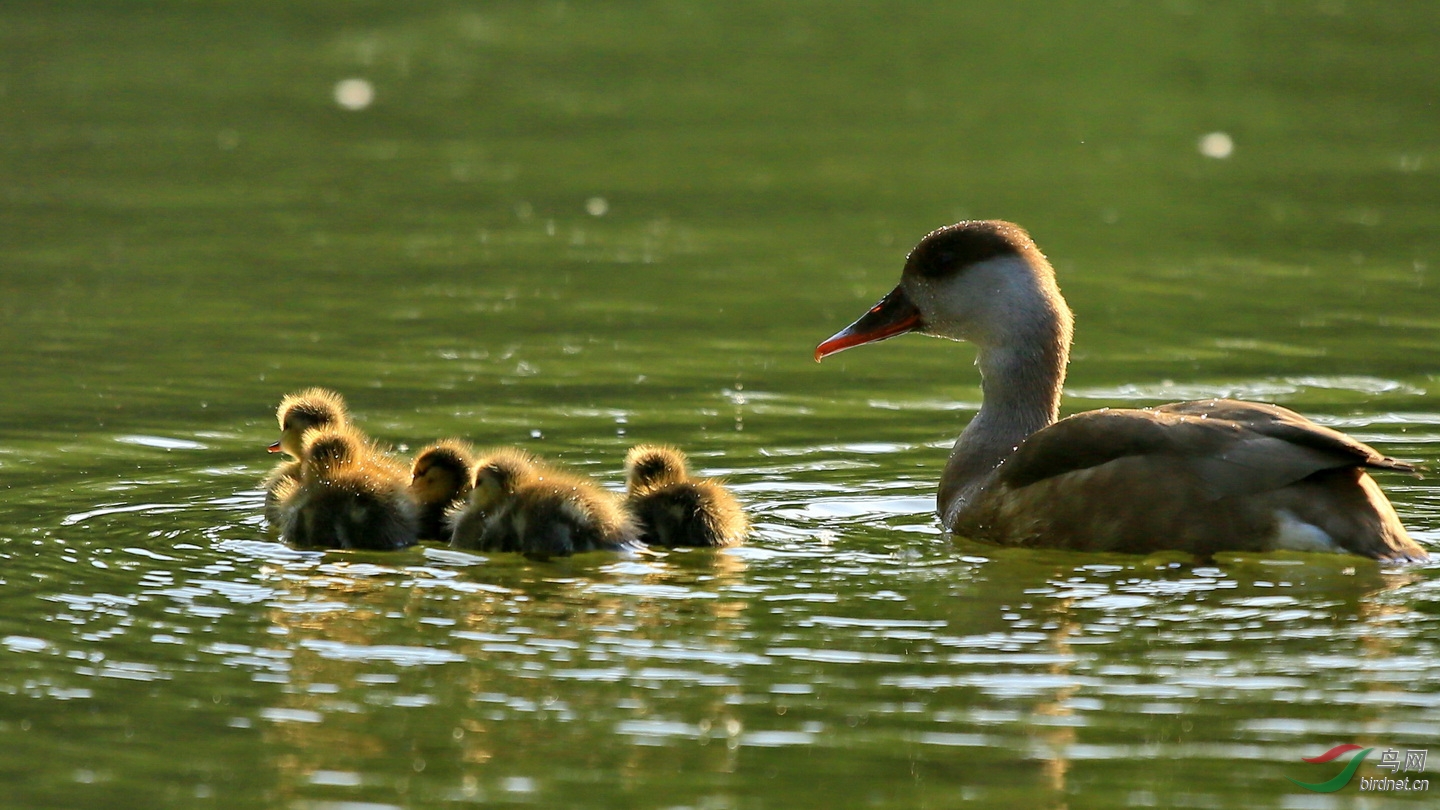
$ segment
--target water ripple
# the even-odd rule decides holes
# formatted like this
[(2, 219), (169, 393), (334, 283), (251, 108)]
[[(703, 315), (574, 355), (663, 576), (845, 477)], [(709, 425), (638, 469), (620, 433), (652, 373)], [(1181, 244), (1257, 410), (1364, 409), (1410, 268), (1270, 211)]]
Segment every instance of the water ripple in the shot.
[(466, 660), (465, 656), (444, 649), (393, 645), (363, 645), (321, 640), (305, 640), (298, 643), (300, 647), (315, 652), (324, 658), (335, 660), (361, 662), (385, 662), (403, 666), (422, 666), (461, 662)]

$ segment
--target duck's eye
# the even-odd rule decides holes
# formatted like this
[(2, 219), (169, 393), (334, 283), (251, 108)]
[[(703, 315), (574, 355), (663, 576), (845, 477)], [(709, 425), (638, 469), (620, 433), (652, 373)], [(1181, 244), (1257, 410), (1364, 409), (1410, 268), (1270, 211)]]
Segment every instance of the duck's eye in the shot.
[(948, 275), (953, 271), (956, 264), (962, 257), (960, 253), (953, 249), (945, 248), (937, 248), (930, 251), (921, 257), (915, 268), (921, 276), (929, 278), (942, 277)]

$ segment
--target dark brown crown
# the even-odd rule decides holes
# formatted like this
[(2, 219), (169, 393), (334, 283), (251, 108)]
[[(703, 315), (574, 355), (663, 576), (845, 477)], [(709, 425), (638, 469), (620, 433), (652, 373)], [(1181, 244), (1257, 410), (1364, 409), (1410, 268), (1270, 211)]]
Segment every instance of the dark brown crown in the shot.
[(909, 254), (906, 264), (906, 273), (915, 273), (927, 278), (942, 277), (959, 271), (974, 264), (1005, 255), (1017, 255), (1038, 254), (1038, 250), (1026, 231), (1018, 225), (1000, 220), (978, 220), (961, 222), (940, 228), (927, 235)]
[(355, 461), (362, 448), (361, 440), (351, 431), (344, 428), (329, 427), (308, 432), (304, 448), (305, 458), (318, 467), (329, 467)]
[(503, 492), (512, 492), (519, 484), (533, 476), (536, 471), (536, 463), (533, 457), (523, 451), (507, 448), (494, 453), (476, 465), (473, 481), (477, 488), (485, 477), (493, 478)]
[(458, 479), (468, 481), (473, 461), (473, 455), (468, 447), (460, 442), (452, 440), (445, 440), (431, 445), (416, 455), (412, 468), (412, 473), (418, 476), (430, 469), (437, 467), (451, 473)]
[(282, 430), (298, 429), (302, 430), (319, 427), (344, 425), (347, 421), (344, 400), (337, 393), (321, 388), (311, 388), (300, 392), (286, 396), (278, 408), (279, 419)]
[(626, 462), (627, 476), (631, 488), (647, 488), (685, 480), (687, 476), (685, 457), (681, 451), (672, 447), (657, 445), (637, 445), (628, 452)]

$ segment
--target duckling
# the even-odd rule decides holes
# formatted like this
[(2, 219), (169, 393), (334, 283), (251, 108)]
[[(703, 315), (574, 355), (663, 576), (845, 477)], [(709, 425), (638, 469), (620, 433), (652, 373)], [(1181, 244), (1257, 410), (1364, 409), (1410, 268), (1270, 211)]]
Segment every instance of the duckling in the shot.
[(339, 393), (323, 388), (313, 387), (285, 396), (277, 409), (277, 417), (281, 430), (280, 439), (273, 443), (267, 448), (271, 453), (284, 452), (296, 459), (302, 458), (303, 434), (312, 427), (343, 426), (350, 424), (345, 402)]
[(493, 453), (477, 465), (469, 504), (453, 521), (452, 547), (494, 551), (511, 551), (539, 557), (560, 556), (595, 550), (618, 550), (638, 543), (638, 528), (622, 507), (618, 498), (582, 476), (555, 470), (524, 451), (508, 448)]
[(627, 507), (642, 529), (641, 540), (648, 544), (673, 547), (728, 547), (742, 544), (749, 529), (748, 520), (736, 499), (716, 480), (689, 478), (685, 455), (678, 448), (656, 445), (637, 445), (628, 452), (625, 465), (627, 481)]
[(419, 527), (418, 511), (409, 494), (406, 470), (383, 455), (354, 427), (334, 425), (307, 430), (301, 450), (301, 471), (298, 482), (282, 489), (287, 497), (280, 506), (282, 538), (300, 547), (394, 550), (415, 544)]
[(293, 492), (301, 477), (302, 437), (307, 430), (319, 427), (348, 425), (349, 419), (343, 398), (337, 393), (323, 388), (313, 387), (285, 396), (277, 409), (277, 418), (281, 431), (280, 439), (267, 447), (270, 453), (284, 452), (292, 457), (277, 465), (261, 483), (266, 492), (265, 513), (268, 524), (273, 527), (279, 526), (283, 519), (281, 504)]
[(445, 519), (448, 512), (463, 504), (473, 485), (474, 450), (467, 443), (454, 439), (445, 439), (425, 447), (415, 456), (411, 469), (410, 494), (419, 507), (420, 523), (420, 538), (435, 540), (449, 537)]
[(483, 536), (488, 523), (509, 501), (518, 487), (535, 480), (540, 463), (533, 455), (517, 448), (502, 448), (491, 453), (474, 465), (470, 492), (466, 502), (461, 508), (449, 510), (447, 521), (451, 530), (451, 548), (483, 549)]

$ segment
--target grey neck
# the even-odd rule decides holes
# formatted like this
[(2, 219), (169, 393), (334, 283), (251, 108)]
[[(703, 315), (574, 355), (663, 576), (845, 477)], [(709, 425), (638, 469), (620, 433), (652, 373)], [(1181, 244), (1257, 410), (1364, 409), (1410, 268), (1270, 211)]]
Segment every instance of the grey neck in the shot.
[(947, 525), (985, 490), (999, 466), (1028, 436), (1056, 422), (1069, 348), (1069, 318), (1063, 316), (1035, 340), (1011, 343), (1017, 348), (981, 348), (976, 363), (982, 374), (983, 403), (979, 412), (957, 439), (943, 474), (938, 497), (938, 510)]

